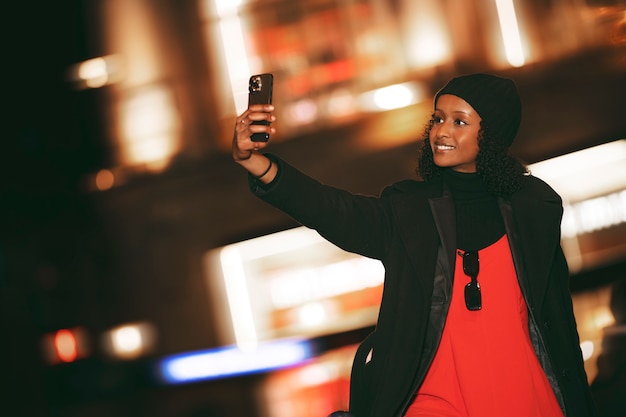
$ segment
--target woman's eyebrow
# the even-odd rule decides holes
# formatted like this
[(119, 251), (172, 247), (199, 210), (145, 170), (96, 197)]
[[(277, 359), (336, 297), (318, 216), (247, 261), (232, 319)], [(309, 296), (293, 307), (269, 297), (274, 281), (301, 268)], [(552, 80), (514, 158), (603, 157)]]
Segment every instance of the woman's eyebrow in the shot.
[[(461, 114), (470, 117), (471, 115), (472, 114), (468, 111), (458, 110), (454, 110), (449, 113), (453, 115), (456, 114)], [(439, 113), (443, 115), (446, 115), (446, 112), (441, 109), (437, 108), (433, 114), (433, 115), (437, 115)]]

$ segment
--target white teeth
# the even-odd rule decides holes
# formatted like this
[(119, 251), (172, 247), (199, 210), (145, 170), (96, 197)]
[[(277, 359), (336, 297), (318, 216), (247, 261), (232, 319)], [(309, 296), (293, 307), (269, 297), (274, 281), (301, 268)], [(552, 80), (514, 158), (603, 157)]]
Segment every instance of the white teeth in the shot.
[(456, 149), (452, 146), (448, 145), (436, 145), (436, 148), (439, 150), (451, 150)]

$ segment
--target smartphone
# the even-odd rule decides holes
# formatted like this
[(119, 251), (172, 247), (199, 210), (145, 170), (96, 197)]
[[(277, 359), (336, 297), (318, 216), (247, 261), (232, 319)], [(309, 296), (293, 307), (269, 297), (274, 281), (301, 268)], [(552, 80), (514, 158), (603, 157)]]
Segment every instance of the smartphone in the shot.
[[(265, 73), (261, 74), (252, 75), (249, 80), (249, 98), (248, 105), (257, 104), (272, 104), (273, 84), (273, 75), (269, 73)], [(261, 142), (267, 142), (269, 139), (269, 132), (263, 132), (261, 133), (254, 133), (250, 136), (252, 141)], [(267, 121), (255, 121), (251, 124), (260, 124), (268, 126), (271, 122)]]

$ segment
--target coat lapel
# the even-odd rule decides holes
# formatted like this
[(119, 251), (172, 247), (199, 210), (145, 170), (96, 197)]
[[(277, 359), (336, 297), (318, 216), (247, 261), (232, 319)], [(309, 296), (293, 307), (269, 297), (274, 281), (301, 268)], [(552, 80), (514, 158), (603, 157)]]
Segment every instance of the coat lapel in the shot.
[(428, 286), (432, 287), (432, 275), (434, 271), (434, 265), (433, 261), (436, 257), (438, 249), (438, 231), (433, 222), (433, 213), (427, 202), (431, 199), (441, 196), (441, 189), (439, 185), (432, 184), (426, 185), (422, 183), (422, 187), (401, 197), (402, 201), (397, 200), (393, 207), (400, 234), (412, 265), (417, 275), (422, 276), (422, 280), (426, 280)]
[(456, 219), (453, 199), (448, 191), (444, 191), (444, 196), (437, 198), (431, 198), (429, 201), (431, 208), (439, 234), (442, 243), (443, 249), (448, 261), (444, 268), (445, 274), (451, 281), (454, 273), (456, 245)]
[(500, 207), (502, 212), (521, 287), (527, 289), (534, 305), (538, 306), (542, 304), (555, 251), (560, 243), (560, 222), (562, 210), (562, 206), (554, 201), (544, 200), (533, 200), (520, 196), (512, 199), (511, 204), (500, 199)]
[[(434, 265), (432, 261), (437, 258), (438, 242), (443, 246), (448, 262), (444, 266), (446, 275), (451, 281), (455, 265), (456, 239), (456, 223), (453, 199), (449, 191), (440, 183), (434, 183), (416, 192), (405, 196), (406, 200), (394, 206), (395, 215), (400, 226), (400, 232), (414, 269), (419, 273), (426, 272), (425, 278), (432, 286), (432, 275), (434, 271)], [(432, 269), (424, 266), (432, 264)]]

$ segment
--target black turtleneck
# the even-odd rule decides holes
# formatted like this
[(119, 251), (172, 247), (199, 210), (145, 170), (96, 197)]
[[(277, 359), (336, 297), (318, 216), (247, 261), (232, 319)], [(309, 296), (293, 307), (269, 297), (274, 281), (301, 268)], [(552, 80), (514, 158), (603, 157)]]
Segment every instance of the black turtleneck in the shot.
[(489, 246), (499, 240), (505, 233), (504, 225), (496, 196), (488, 192), (482, 179), (477, 173), (461, 173), (449, 169), (444, 171), (444, 179), (450, 189), (455, 203), (457, 238), (457, 247), (463, 250), (478, 250)]

